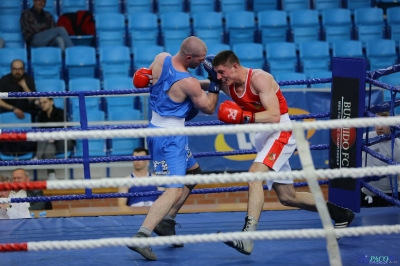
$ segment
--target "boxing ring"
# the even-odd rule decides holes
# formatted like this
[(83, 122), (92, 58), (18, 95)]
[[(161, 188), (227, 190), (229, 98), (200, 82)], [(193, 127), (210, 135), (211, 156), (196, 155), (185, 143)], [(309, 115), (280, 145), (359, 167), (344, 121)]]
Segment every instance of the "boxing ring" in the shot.
[[(394, 161), (387, 160), (389, 167), (350, 168), (317, 170), (313, 167), (310, 148), (327, 149), (326, 145), (309, 147), (304, 135), (304, 130), (315, 129), (333, 129), (347, 127), (363, 128), (376, 125), (389, 125), (397, 129), (400, 122), (400, 117), (374, 118), (370, 107), (364, 118), (307, 122), (295, 122), (291, 125), (279, 124), (223, 125), (219, 121), (199, 126), (195, 123), (186, 128), (150, 129), (143, 125), (98, 128), (85, 125), (81, 128), (46, 130), (2, 130), (0, 140), (26, 140), (114, 138), (176, 135), (227, 134), (242, 132), (247, 133), (269, 130), (292, 130), (296, 137), (303, 170), (281, 173), (227, 173), (185, 177), (185, 184), (203, 184), (292, 178), (305, 179), (316, 200), (318, 214), (301, 210), (279, 211), (263, 211), (257, 232), (236, 232), (241, 226), (246, 215), (242, 212), (178, 214), (177, 221), (183, 226), (178, 231), (179, 236), (144, 239), (132, 239), (143, 220), (144, 215), (7, 220), (1, 221), (1, 239), (0, 250), (2, 259), (7, 265), (18, 265), (27, 263), (35, 265), (71, 265), (127, 264), (133, 262), (137, 264), (151, 263), (159, 265), (205, 265), (223, 265), (227, 264), (240, 265), (262, 264), (279, 265), (348, 265), (371, 264), (399, 264), (400, 202), (394, 198), (389, 199), (396, 207), (362, 209), (348, 228), (334, 230), (319, 187), (321, 179), (330, 179), (346, 177), (354, 178), (400, 174), (400, 166)], [(119, 178), (92, 180), (85, 176), (85, 180), (43, 181), (24, 183), (0, 183), (0, 189), (63, 189), (86, 188), (88, 193), (76, 198), (96, 198), (101, 196), (89, 193), (94, 188), (174, 183), (181, 181), (181, 177), (156, 177), (149, 179), (133, 179)], [(0, 165), (21, 165), (79, 163), (87, 165), (101, 161), (127, 161), (148, 159), (147, 157), (91, 158), (87, 157), (80, 159), (68, 159), (8, 162), (0, 161)], [(367, 83), (393, 91), (392, 101), (376, 106), (374, 110), (393, 109), (397, 104), (394, 99), (399, 88), (376, 81), (379, 75), (389, 74), (400, 70), (400, 65), (367, 74)], [(245, 256), (225, 246), (220, 242), (239, 238), (256, 240), (252, 256)], [(156, 262), (147, 261), (138, 254), (129, 250), (125, 245), (151, 245), (160, 259)], [(0, 199), (3, 202), (47, 201), (52, 200), (74, 200), (75, 195), (69, 197), (54, 197), (11, 199)], [(106, 92), (90, 92), (61, 92), (51, 96), (77, 96), (81, 99), (89, 95), (101, 95)], [(306, 81), (279, 82), (281, 86), (308, 83), (329, 83), (332, 79), (314, 79)], [(20, 93), (19, 97), (50, 96), (46, 93)], [(143, 196), (117, 193), (104, 195), (110, 197)], [(185, 243), (185, 248), (171, 248), (171, 243)], [(117, 91), (121, 94), (144, 92), (143, 90)], [(253, 151), (242, 151), (231, 154), (255, 153)], [(363, 149), (372, 155), (379, 156), (368, 150), (367, 144)], [(222, 156), (227, 153), (217, 153), (210, 156)], [(313, 117), (326, 117), (325, 113)], [(201, 191), (207, 193), (216, 193), (216, 191)], [(209, 156), (201, 153), (197, 156)], [(336, 242), (336, 237), (342, 238)]]

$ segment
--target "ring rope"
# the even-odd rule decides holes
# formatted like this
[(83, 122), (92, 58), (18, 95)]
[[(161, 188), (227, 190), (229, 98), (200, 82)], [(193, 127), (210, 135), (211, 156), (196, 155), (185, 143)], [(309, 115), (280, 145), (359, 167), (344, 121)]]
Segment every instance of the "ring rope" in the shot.
[[(326, 231), (323, 229), (300, 229), (296, 230), (262, 230), (254, 232), (242, 232), (222, 233), (200, 234), (173, 236), (142, 238), (107, 238), (88, 240), (75, 240), (53, 241), (43, 241), (19, 243), (0, 244), (0, 252), (23, 251), (30, 251), (72, 249), (89, 249), (113, 246), (149, 246), (175, 244), (184, 244), (204, 242), (220, 242), (233, 241), (239, 239), (264, 240), (293, 239), (303, 238), (307, 239), (322, 238), (326, 238)], [(335, 229), (334, 232), (337, 237), (352, 237), (365, 235), (386, 234), (400, 234), (400, 225), (382, 225), (380, 226), (369, 226)]]
[[(0, 161), (0, 166), (14, 166), (37, 165), (43, 165), (66, 164), (83, 164), (83, 158), (68, 158), (66, 159), (44, 159), (34, 160), (12, 161)], [(88, 159), (89, 163), (103, 163), (116, 162), (144, 160), (151, 160), (151, 156), (108, 156), (106, 157), (94, 157)], [(254, 150), (238, 150), (234, 151), (219, 152), (221, 151), (213, 152), (203, 152), (193, 153), (193, 158), (198, 158), (214, 156), (228, 156), (237, 155), (254, 154), (258, 153)], [(319, 144), (317, 145), (311, 145), (309, 150), (324, 150), (329, 149), (329, 144)]]
[[(150, 135), (155, 136), (188, 135), (202, 135), (225, 134), (248, 133), (252, 133), (264, 131), (293, 131), (293, 123), (283, 123), (281, 124), (255, 124), (250, 126), (245, 124), (239, 125), (210, 126), (198, 127), (161, 128), (131, 129), (124, 129), (108, 131), (100, 130), (86, 131), (88, 130), (61, 132), (34, 132), (14, 134), (0, 134), (0, 141), (15, 141), (19, 140), (28, 141), (58, 140), (71, 139), (88, 139), (121, 138), (133, 137), (134, 138), (146, 137)], [(356, 128), (372, 126), (391, 126), (400, 124), (400, 117), (388, 117), (384, 119), (377, 117), (375, 118), (364, 118), (342, 119), (302, 122), (301, 126), (303, 130), (318, 129), (331, 129), (347, 127), (352, 128)]]
[[(231, 173), (186, 176), (183, 179), (182, 176), (173, 176), (163, 177), (159, 176), (150, 178), (130, 179), (124, 177), (116, 178), (105, 178), (93, 180), (69, 180), (47, 181), (40, 181), (21, 183), (0, 183), (0, 190), (39, 189), (67, 189), (90, 188), (104, 188), (128, 186), (128, 187), (135, 186), (161, 185), (178, 183), (191, 184), (229, 183), (232, 182), (267, 181), (281, 179), (306, 179), (307, 175), (301, 170), (297, 171), (283, 172), (249, 173)], [(356, 178), (374, 176), (392, 175), (400, 173), (400, 165), (390, 165), (386, 166), (357, 168), (325, 169), (316, 170), (317, 176), (321, 179), (346, 178)]]
[[(76, 200), (91, 199), (114, 198), (141, 197), (152, 196), (157, 196), (163, 194), (163, 191), (152, 191), (148, 192), (124, 193), (115, 193), (93, 194), (89, 195), (83, 194), (76, 195), (56, 196), (40, 196), (36, 197), (16, 198), (4, 198), (0, 198), (0, 203), (11, 203), (34, 202), (44, 202), (59, 201)], [(248, 186), (234, 186), (232, 187), (228, 187), (205, 189), (196, 189), (192, 190), (190, 194), (207, 194), (220, 193), (233, 192), (248, 191)], [(308, 186), (308, 182), (296, 182), (292, 184), (295, 187), (303, 187)], [(329, 185), (329, 180), (318, 180), (319, 185)], [(268, 190), (268, 185), (263, 185), (263, 190)]]

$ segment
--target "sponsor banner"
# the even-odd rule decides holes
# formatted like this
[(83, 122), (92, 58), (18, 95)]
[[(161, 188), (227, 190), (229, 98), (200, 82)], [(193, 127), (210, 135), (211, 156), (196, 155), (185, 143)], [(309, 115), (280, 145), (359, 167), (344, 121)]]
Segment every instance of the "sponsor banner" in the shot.
[[(254, 150), (254, 133), (240, 133), (226, 135), (222, 134), (202, 136), (189, 136), (189, 146), (192, 153), (207, 152), (245, 150)], [(311, 91), (303, 90), (288, 90), (282, 89), (283, 94), (288, 103), (290, 115), (293, 115), (328, 112), (330, 110), (331, 96), (330, 91), (326, 90), (317, 91), (309, 89)], [(247, 155), (225, 156), (226, 157), (218, 156), (199, 158), (196, 159), (201, 166), (203, 171), (208, 172), (233, 171), (247, 171), (255, 158), (255, 154), (249, 154)], [(328, 144), (330, 137), (330, 130), (309, 130), (305, 133), (310, 145)], [(329, 150), (323, 150), (321, 151), (311, 151), (314, 162), (316, 168), (329, 168)], [(216, 112), (214, 115), (205, 115), (200, 112), (191, 122), (211, 121), (218, 120)], [(302, 169), (299, 157), (296, 150), (290, 160), (291, 169)], [(383, 99), (383, 94), (379, 89), (372, 92), (372, 104), (382, 103)], [(221, 103), (226, 100), (231, 100), (221, 92), (219, 102)], [(306, 119), (313, 122), (316, 119)]]
[[(333, 58), (332, 63), (332, 98), (330, 112), (331, 119), (350, 119), (364, 116), (365, 102), (365, 83), (366, 59), (344, 58)], [(329, 140), (330, 145), (329, 154), (329, 164), (330, 168), (334, 169), (361, 167), (361, 152), (363, 128), (349, 128), (342, 128), (332, 129)], [(351, 178), (331, 179), (329, 186), (329, 201), (337, 205), (345, 207), (357, 212), (360, 210), (360, 180)]]

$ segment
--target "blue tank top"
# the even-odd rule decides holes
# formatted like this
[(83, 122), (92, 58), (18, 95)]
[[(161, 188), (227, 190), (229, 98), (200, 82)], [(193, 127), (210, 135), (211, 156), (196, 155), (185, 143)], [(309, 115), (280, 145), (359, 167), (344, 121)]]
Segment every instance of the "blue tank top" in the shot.
[[(157, 186), (150, 185), (148, 186), (134, 186), (129, 188), (128, 193), (135, 193), (146, 192), (157, 191)], [(127, 201), (127, 205), (129, 206), (135, 203), (136, 203), (144, 201), (151, 201), (153, 202), (157, 200), (158, 196), (156, 195), (152, 196), (136, 197), (129, 197)], [(131, 178), (135, 178), (136, 177), (132, 174), (131, 173)], [(149, 178), (151, 175), (151, 173), (149, 173)]]
[(192, 77), (189, 72), (182, 72), (178, 71), (173, 67), (172, 62), (172, 56), (168, 56), (164, 59), (162, 71), (160, 77), (156, 83), (150, 87), (150, 105), (151, 109), (161, 116), (172, 116), (180, 118), (186, 118), (189, 112), (193, 107), (192, 101), (188, 98), (184, 101), (179, 103), (172, 100), (170, 98), (166, 93), (174, 83), (180, 80), (185, 78)]

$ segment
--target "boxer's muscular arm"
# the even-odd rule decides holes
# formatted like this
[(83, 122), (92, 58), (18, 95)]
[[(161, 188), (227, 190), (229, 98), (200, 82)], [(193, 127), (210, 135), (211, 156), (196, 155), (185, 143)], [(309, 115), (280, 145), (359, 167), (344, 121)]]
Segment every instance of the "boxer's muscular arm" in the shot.
[(266, 110), (262, 112), (257, 112), (255, 115), (255, 123), (279, 123), (280, 119), (280, 108), (278, 99), (275, 92), (278, 88), (278, 86), (274, 79), (269, 73), (262, 71), (256, 73), (254, 73), (251, 82), (252, 89), (259, 94), (260, 100), (262, 105)]
[(190, 97), (194, 105), (201, 111), (206, 114), (212, 114), (215, 112), (216, 106), (218, 102), (218, 93), (207, 93), (201, 88), (200, 84), (197, 79), (193, 78), (187, 78), (180, 81), (181, 82), (180, 86), (183, 92), (189, 97)]

